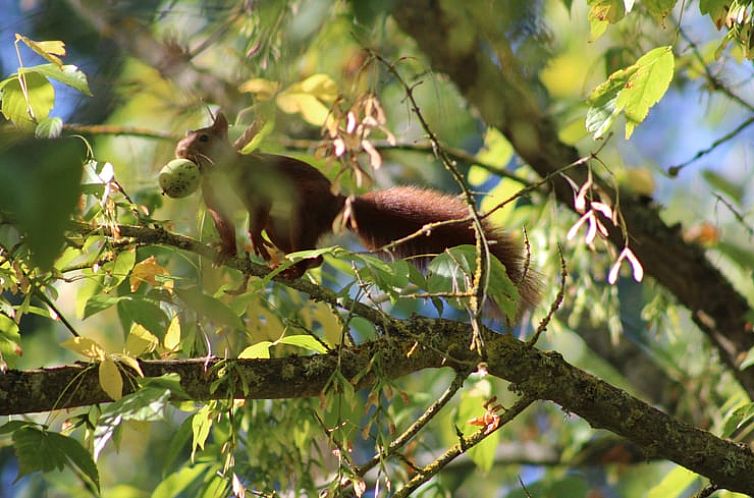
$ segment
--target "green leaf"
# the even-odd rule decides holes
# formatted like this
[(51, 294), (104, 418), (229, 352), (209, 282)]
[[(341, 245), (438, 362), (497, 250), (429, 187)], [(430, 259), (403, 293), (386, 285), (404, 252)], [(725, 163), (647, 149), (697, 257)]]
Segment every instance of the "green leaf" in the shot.
[(25, 75), (25, 81), (28, 98), (28, 102), (23, 92), (18, 75), (6, 81), (2, 88), (2, 101), (0, 109), (5, 117), (19, 127), (24, 128), (31, 128), (35, 122), (46, 118), (54, 105), (55, 92), (53, 87), (46, 78), (35, 73)]
[(675, 5), (677, 0), (644, 0), (642, 4), (652, 16), (661, 21), (669, 15)]
[(702, 176), (707, 183), (715, 190), (719, 191), (727, 195), (731, 199), (735, 201), (737, 205), (741, 205), (746, 190), (744, 186), (741, 182), (734, 182), (727, 179), (718, 173), (709, 169), (707, 169), (702, 172)]
[(85, 319), (95, 314), (105, 310), (118, 303), (122, 300), (127, 299), (126, 297), (121, 297), (104, 294), (95, 294), (87, 301), (82, 318)]
[[(495, 166), (502, 170), (506, 166), (513, 154), (513, 149), (511, 145), (501, 132), (495, 128), (489, 127), (486, 132), (484, 139), (484, 147), (478, 152), (476, 156), (479, 161)], [(472, 165), (468, 174), (468, 180), (471, 185), (478, 186), (486, 182), (492, 173), (486, 169), (476, 165)]]
[(270, 355), (269, 348), (273, 343), (270, 341), (261, 341), (257, 343), (247, 347), (239, 354), (238, 359), (269, 359)]
[[(428, 283), (428, 289), (430, 293), (459, 291), (463, 292), (469, 289), (467, 283), (471, 282), (476, 266), (476, 247), (469, 245), (463, 245), (450, 249), (433, 259), (429, 265), (430, 277)], [(489, 280), (486, 292), (488, 298), (511, 320), (515, 319), (519, 297), (518, 290), (508, 276), (504, 265), (494, 256), (490, 254), (489, 267)]]
[(592, 133), (595, 139), (602, 137), (610, 128), (618, 114), (616, 107), (616, 103), (619, 92), (626, 86), (630, 77), (634, 74), (637, 69), (634, 65), (626, 68), (618, 70), (611, 74), (606, 81), (596, 87), (592, 92), (589, 98), (590, 107), (587, 113), (586, 122), (586, 127), (588, 131)]
[(110, 272), (111, 280), (107, 282), (108, 289), (118, 287), (129, 275), (135, 264), (136, 256), (136, 250), (132, 248), (118, 253), (114, 261), (104, 267), (105, 271)]
[(754, 416), (754, 403), (748, 403), (739, 407), (734, 410), (724, 418), (723, 430), (722, 433), (723, 437), (729, 437), (738, 429), (743, 426), (751, 423)]
[(170, 374), (166, 374), (156, 377), (147, 377), (135, 379), (143, 389), (154, 389), (170, 391), (173, 401), (177, 398), (182, 399), (189, 399), (190, 397), (183, 388), (179, 374), (172, 373)]
[(233, 312), (231, 308), (217, 299), (203, 293), (196, 287), (181, 289), (176, 289), (175, 292), (187, 305), (198, 313), (204, 315), (215, 323), (238, 330), (244, 330), (245, 327), (241, 319)]
[(11, 420), (6, 423), (0, 427), (0, 436), (12, 433), (25, 427), (35, 427), (36, 425), (35, 423), (26, 421), (18, 420)]
[(630, 138), (636, 125), (642, 122), (646, 117), (650, 108), (660, 100), (667, 90), (672, 79), (674, 68), (674, 58), (671, 47), (667, 46), (654, 49), (645, 54), (632, 65), (611, 74), (608, 79), (593, 90), (589, 98), (590, 107), (587, 113), (586, 127), (596, 140), (603, 136), (610, 128), (621, 111), (626, 117), (625, 137)]
[(63, 84), (73, 88), (88, 96), (92, 96), (86, 75), (76, 65), (67, 65), (59, 66), (52, 64), (43, 64), (19, 69), (19, 73), (37, 73), (51, 79), (56, 80)]
[(674, 69), (674, 56), (670, 45), (653, 49), (641, 57), (635, 64), (637, 70), (631, 76), (625, 88), (619, 93), (616, 103), (616, 109), (624, 112), (627, 120), (626, 125), (626, 139), (630, 138), (634, 128), (646, 118), (650, 108), (660, 100), (667, 90), (673, 77)]
[(747, 354), (742, 361), (739, 367), (739, 370), (743, 370), (754, 364), (754, 348), (753, 348), (749, 350)]
[(623, 18), (625, 14), (625, 8), (623, 0), (588, 0), (589, 9), (588, 18), (590, 23), (591, 33), (591, 39), (595, 40), (604, 34), (609, 24), (614, 24)]
[(500, 178), (498, 182), (482, 199), (480, 206), (481, 211), (488, 212), (505, 202), (508, 202), (502, 208), (496, 209), (488, 219), (494, 226), (509, 226), (509, 222), (516, 205), (515, 201), (509, 201), (520, 191), (520, 185), (515, 181), (508, 178)]
[(63, 122), (61, 118), (48, 116), (40, 120), (39, 121), (35, 129), (35, 137), (42, 139), (53, 139), (58, 138), (62, 135)]
[(556, 497), (581, 498), (588, 498), (589, 492), (592, 487), (582, 476), (567, 476), (563, 478), (543, 479), (527, 485), (525, 490), (519, 488), (506, 495), (506, 498)]
[(75, 311), (76, 315), (79, 319), (83, 319), (86, 315), (86, 307), (89, 301), (95, 294), (99, 294), (102, 289), (101, 281), (102, 279), (100, 275), (95, 276), (91, 270), (86, 269), (82, 271), (82, 275), (85, 277), (82, 281), (76, 294), (75, 303)]
[(0, 143), (0, 209), (10, 214), (21, 232), (25, 235), (35, 263), (42, 268), (49, 269), (63, 248), (63, 234), (78, 199), (85, 151), (83, 143), (75, 138), (57, 140), (45, 140), (25, 139), (5, 146)]
[(192, 432), (193, 436), (192, 447), (192, 461), (196, 450), (198, 448), (203, 450), (211, 428), (212, 426), (212, 412), (209, 405), (204, 405), (192, 418)]
[(185, 467), (169, 475), (156, 487), (150, 498), (174, 498), (182, 495), (181, 493), (193, 483), (201, 478), (202, 475), (206, 473), (209, 468), (209, 464), (198, 464), (193, 466)]
[(139, 324), (154, 334), (161, 336), (167, 328), (169, 321), (167, 314), (161, 308), (158, 301), (138, 296), (123, 298), (118, 302), (118, 311), (124, 330), (130, 330), (133, 323)]
[(313, 336), (307, 335), (297, 335), (293, 336), (286, 336), (276, 341), (277, 344), (285, 344), (299, 347), (323, 354), (327, 353), (327, 349), (318, 341)]
[(178, 429), (173, 433), (168, 446), (167, 451), (162, 460), (162, 470), (164, 475), (168, 471), (182, 454), (192, 435), (192, 425), (193, 419), (189, 417), (183, 421)]
[(27, 427), (14, 432), (13, 437), (15, 452), (19, 462), (19, 477), (38, 471), (46, 472), (53, 470), (61, 470), (66, 466), (80, 472), (85, 476), (99, 489), (99, 477), (97, 468), (91, 456), (81, 444), (76, 440), (57, 433), (42, 431), (31, 427)]
[(699, 4), (700, 12), (704, 15), (709, 15), (715, 24), (718, 30), (721, 29), (724, 24), (728, 11), (730, 0), (700, 0)]
[(105, 409), (97, 422), (94, 432), (94, 460), (96, 461), (107, 443), (119, 428), (122, 422), (129, 420), (151, 422), (165, 419), (165, 409), (175, 391), (154, 384), (142, 388), (108, 405)]
[(404, 289), (409, 283), (409, 275), (408, 264), (404, 261), (397, 261), (390, 263), (368, 254), (362, 254), (357, 257), (364, 263), (365, 267), (362, 271), (362, 279), (373, 282), (382, 290), (389, 294), (392, 300), (397, 298), (400, 291)]
[(520, 299), (517, 287), (510, 279), (503, 264), (492, 254), (489, 263), (489, 282), (487, 290), (486, 288), (487, 295), (504, 314), (509, 320), (513, 321), (517, 313), (518, 304)]
[(0, 313), (0, 339), (16, 344), (20, 343), (20, 336), (18, 324), (11, 318), (4, 314)]
[[(462, 391), (454, 420), (455, 424), (466, 437), (478, 431), (479, 427), (468, 423), (474, 419), (480, 417), (485, 413), (484, 403), (491, 397), (491, 384), (487, 379), (482, 379), (471, 388)], [(491, 469), (495, 459), (495, 451), (501, 438), (501, 431), (496, 431), (468, 452), (468, 456), (483, 472), (487, 472)]]
[(682, 467), (676, 467), (673, 471), (669, 472), (660, 482), (649, 490), (647, 494), (647, 498), (674, 498), (682, 496), (686, 496), (685, 490), (693, 483), (700, 479), (697, 474)]
[(754, 252), (751, 251), (751, 246), (747, 244), (742, 246), (734, 243), (722, 240), (724, 241), (719, 241), (714, 245), (715, 249), (745, 270), (749, 271), (754, 268)]

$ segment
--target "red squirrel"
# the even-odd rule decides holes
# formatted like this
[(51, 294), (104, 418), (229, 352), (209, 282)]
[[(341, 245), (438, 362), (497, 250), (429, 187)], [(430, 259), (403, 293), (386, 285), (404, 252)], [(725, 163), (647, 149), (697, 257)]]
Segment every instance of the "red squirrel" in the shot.
[[(222, 192), (216, 191), (213, 172), (223, 172), (230, 177), (231, 185), (250, 214), (249, 234), (254, 252), (266, 261), (270, 261), (269, 244), (262, 236), (264, 229), (273, 245), (285, 253), (314, 249), (319, 239), (332, 230), (333, 222), (345, 207), (346, 197), (332, 192), (330, 181), (313, 166), (294, 158), (255, 152), (244, 156), (237, 152), (228, 140), (228, 120), (219, 112), (211, 126), (191, 131), (176, 145), (176, 157), (193, 160), (200, 167), (203, 198), (221, 239), (221, 254), (226, 257), (235, 255), (237, 251), (234, 224), (223, 209)], [(429, 223), (468, 218), (468, 206), (458, 198), (434, 190), (400, 186), (372, 192), (353, 198), (350, 204), (351, 213), (348, 228), (356, 233), (366, 248), (374, 250), (416, 232)], [(521, 246), (499, 229), (482, 221), (491, 252), (503, 263), (510, 278), (518, 287), (521, 298), (520, 309), (528, 309), (535, 305), (539, 296), (538, 282), (534, 272), (526, 268)], [(391, 253), (398, 257), (438, 254), (448, 248), (464, 244), (475, 244), (475, 234), (469, 221), (433, 228), (429, 234), (417, 237), (392, 249)], [(322, 264), (320, 257), (300, 262), (288, 276), (300, 276), (306, 269)]]

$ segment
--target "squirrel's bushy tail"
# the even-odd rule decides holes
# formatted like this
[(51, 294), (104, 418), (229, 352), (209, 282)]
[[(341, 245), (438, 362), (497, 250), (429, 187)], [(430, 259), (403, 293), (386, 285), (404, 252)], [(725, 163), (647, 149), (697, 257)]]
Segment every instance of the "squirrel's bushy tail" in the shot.
[[(469, 215), (468, 206), (456, 197), (430, 190), (413, 187), (395, 187), (369, 193), (355, 198), (351, 204), (351, 226), (368, 249), (374, 250), (416, 232), (426, 225), (434, 222), (464, 219)], [(531, 309), (540, 300), (538, 273), (526, 267), (524, 253), (520, 244), (500, 229), (483, 221), (486, 236), (490, 244), (490, 251), (505, 265), (508, 275), (518, 287), (521, 298), (520, 310)], [(448, 248), (465, 244), (475, 245), (475, 235), (470, 222), (443, 225), (433, 228), (428, 235), (422, 235), (397, 246), (392, 251), (397, 257), (438, 255)]]

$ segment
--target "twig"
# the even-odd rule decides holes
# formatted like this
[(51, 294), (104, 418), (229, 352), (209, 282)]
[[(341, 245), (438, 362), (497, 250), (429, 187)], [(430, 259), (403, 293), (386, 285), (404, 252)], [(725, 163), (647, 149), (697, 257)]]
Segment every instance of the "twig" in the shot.
[(559, 291), (547, 314), (540, 322), (532, 338), (527, 342), (527, 346), (531, 348), (535, 346), (540, 336), (546, 329), (554, 314), (560, 307), (564, 298), (566, 279), (568, 274), (565, 259), (562, 251), (560, 247), (558, 247), (561, 264), (561, 279)]
[[(47, 305), (66, 328), (75, 337), (79, 337), (80, 335), (69, 321), (65, 317), (65, 316), (45, 293), (41, 288), (41, 285), (24, 270), (20, 264), (15, 266), (29, 282), (32, 293), (38, 297)], [(0, 245), (0, 252), (6, 253), (6, 259), (11, 261), (12, 257), (12, 252), (8, 251), (4, 246)]]
[(713, 493), (719, 489), (720, 489), (718, 485), (711, 483), (697, 493), (693, 498), (707, 498), (713, 494)]
[(679, 32), (684, 40), (687, 42), (697, 60), (704, 69), (705, 75), (713, 89), (720, 91), (732, 100), (751, 111), (754, 111), (754, 105), (748, 102), (728, 88), (718, 77), (713, 74), (710, 68), (705, 61), (703, 56), (698, 46), (688, 35), (677, 20), (673, 19)]
[(534, 399), (526, 395), (516, 402), (511, 408), (507, 410), (501, 415), (497, 425), (491, 431), (489, 427), (483, 427), (468, 437), (461, 437), (458, 443), (449, 449), (442, 455), (433, 462), (422, 469), (407, 483), (393, 495), (393, 498), (404, 498), (409, 496), (420, 486), (426, 482), (435, 475), (458, 456), (466, 452), (473, 447), (501, 428), (516, 417), (533, 403)]
[(730, 202), (719, 194), (715, 192), (713, 195), (724, 205), (729, 209), (736, 219), (747, 231), (750, 237), (754, 236), (754, 227), (746, 222), (745, 218), (742, 213), (735, 208)]
[(463, 383), (468, 376), (468, 372), (458, 372), (452, 382), (440, 397), (426, 409), (424, 413), (411, 424), (405, 431), (392, 441), (386, 449), (378, 453), (367, 462), (356, 469), (357, 475), (362, 476), (381, 461), (389, 457), (394, 454), (408, 442), (426, 426), (452, 398), (457, 391), (462, 387)]
[[(531, 185), (532, 182), (521, 177), (504, 169), (485, 161), (482, 161), (463, 149), (455, 148), (443, 144), (443, 148), (449, 157), (460, 162), (472, 165), (476, 165), (496, 175), (510, 179), (525, 186)], [(402, 151), (422, 153), (433, 153), (434, 149), (431, 143), (410, 143), (406, 142), (391, 144), (385, 141), (373, 142), (373, 144), (378, 150), (385, 151)], [(315, 140), (301, 139), (281, 138), (277, 140), (283, 147), (296, 150), (308, 150), (320, 146), (322, 142)]]
[(672, 177), (676, 177), (682, 169), (715, 150), (719, 146), (735, 137), (754, 122), (754, 116), (747, 119), (730, 132), (715, 140), (711, 145), (704, 149), (700, 150), (691, 158), (678, 165), (672, 166), (668, 169), (668, 175)]
[(73, 124), (63, 124), (63, 130), (72, 133), (87, 135), (127, 135), (142, 138), (165, 140), (171, 140), (175, 141), (180, 139), (181, 135), (156, 130), (149, 128), (130, 126), (111, 125), (103, 124), (95, 125)]
[(525, 485), (522, 479), (519, 474), (518, 478), (520, 485), (525, 494), (527, 498), (533, 498), (533, 497)]

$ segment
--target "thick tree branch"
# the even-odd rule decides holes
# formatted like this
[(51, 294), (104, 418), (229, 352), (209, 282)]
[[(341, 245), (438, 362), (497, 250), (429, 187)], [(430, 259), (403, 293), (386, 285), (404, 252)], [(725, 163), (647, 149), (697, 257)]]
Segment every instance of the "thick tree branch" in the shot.
[[(559, 141), (556, 128), (537, 101), (528, 82), (521, 73), (513, 52), (500, 33), (478, 33), (475, 40), (453, 35), (478, 31), (469, 26), (475, 15), (485, 15), (486, 6), (477, 1), (467, 5), (469, 16), (465, 18), (458, 10), (448, 11), (432, 0), (414, 0), (397, 4), (393, 14), (400, 27), (416, 40), (421, 49), (426, 53), (435, 69), (448, 74), (468, 101), (476, 106), (485, 121), (501, 130), (521, 157), (542, 176), (579, 159), (578, 150)], [(656, 209), (622, 192), (620, 207), (627, 226), (632, 248), (647, 271), (674, 294), (681, 303), (689, 309), (695, 322), (708, 336), (741, 385), (754, 397), (754, 368), (739, 369), (740, 362), (754, 345), (754, 334), (747, 329), (746, 313), (750, 310), (747, 302), (706, 258), (701, 248), (683, 241), (679, 228), (665, 225)], [(571, 186), (564, 180), (555, 177), (552, 183), (558, 200), (572, 208), (574, 195)], [(624, 234), (617, 228), (609, 235), (618, 248), (624, 245)], [(603, 184), (602, 189), (615, 199), (615, 193)], [(459, 39), (470, 40), (464, 46), (451, 41)], [(496, 53), (497, 61), (490, 56), (491, 49)]]
[[(570, 365), (558, 354), (539, 351), (514, 338), (483, 331), (488, 352), (487, 366), (490, 373), (513, 383), (516, 390), (531, 398), (551, 400), (588, 421), (594, 427), (606, 429), (640, 445), (648, 456), (669, 459), (702, 475), (724, 488), (750, 494), (754, 493), (754, 454), (749, 449), (678, 421), (621, 390)], [(227, 360), (226, 379), (214, 393), (210, 388), (217, 379), (215, 365), (222, 360), (141, 361), (141, 367), (148, 377), (178, 372), (185, 390), (192, 398), (200, 400), (230, 397), (256, 399), (307, 397), (320, 394), (338, 367), (347, 378), (359, 378), (357, 388), (372, 386), (376, 378), (370, 367), (373, 356), (380, 352), (381, 372), (393, 379), (422, 369), (448, 367), (463, 371), (476, 364), (479, 357), (467, 348), (471, 331), (467, 324), (445, 320), (414, 319), (396, 322), (385, 328), (385, 336), (362, 346), (342, 349), (339, 353), (263, 360)], [(0, 414), (22, 413), (87, 405), (109, 401), (107, 395), (100, 389), (97, 370), (86, 364), (22, 372), (13, 370), (0, 377)], [(239, 386), (249, 386), (245, 394)]]

